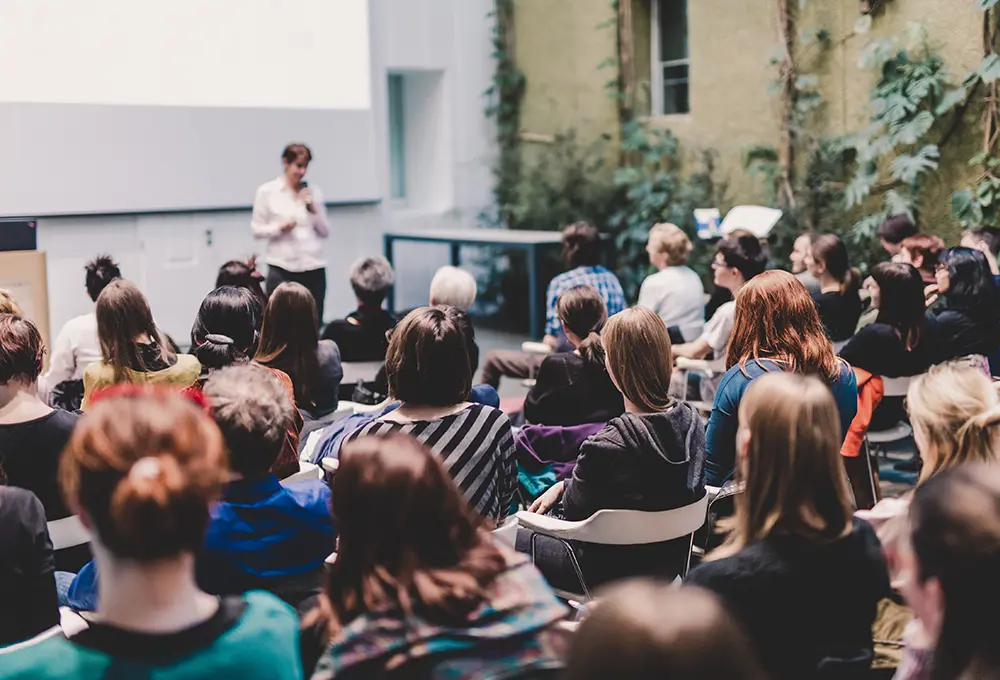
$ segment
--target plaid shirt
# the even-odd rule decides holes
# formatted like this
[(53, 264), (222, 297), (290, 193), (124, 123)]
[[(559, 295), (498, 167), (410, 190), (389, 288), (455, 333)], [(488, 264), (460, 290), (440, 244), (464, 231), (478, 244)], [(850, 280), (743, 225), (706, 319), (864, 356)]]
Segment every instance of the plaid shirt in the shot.
[(626, 305), (624, 292), (617, 277), (603, 266), (582, 266), (560, 274), (551, 280), (547, 288), (546, 313), (546, 335), (557, 336), (561, 327), (556, 310), (556, 304), (560, 295), (569, 289), (579, 286), (590, 286), (596, 289), (605, 301), (609, 317), (625, 309)]

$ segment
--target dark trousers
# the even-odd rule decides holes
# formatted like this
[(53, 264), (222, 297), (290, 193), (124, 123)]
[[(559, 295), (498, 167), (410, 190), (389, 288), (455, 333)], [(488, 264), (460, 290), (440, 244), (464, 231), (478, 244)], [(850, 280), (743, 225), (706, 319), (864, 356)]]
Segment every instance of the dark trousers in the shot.
[(327, 285), (325, 269), (318, 269), (301, 272), (291, 272), (280, 267), (269, 265), (266, 280), (266, 290), (269, 297), (279, 285), (285, 282), (293, 282), (301, 284), (308, 289), (315, 299), (319, 324), (322, 326), (324, 319), (324, 304)]

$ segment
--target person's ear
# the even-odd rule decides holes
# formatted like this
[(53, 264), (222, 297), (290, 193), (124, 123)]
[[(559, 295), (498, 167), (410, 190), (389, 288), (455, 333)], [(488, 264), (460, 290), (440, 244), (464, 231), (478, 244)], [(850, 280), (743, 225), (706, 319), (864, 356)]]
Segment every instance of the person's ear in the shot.
[(924, 258), (922, 254), (918, 254), (913, 257), (913, 266), (918, 269), (922, 268), (924, 264)]

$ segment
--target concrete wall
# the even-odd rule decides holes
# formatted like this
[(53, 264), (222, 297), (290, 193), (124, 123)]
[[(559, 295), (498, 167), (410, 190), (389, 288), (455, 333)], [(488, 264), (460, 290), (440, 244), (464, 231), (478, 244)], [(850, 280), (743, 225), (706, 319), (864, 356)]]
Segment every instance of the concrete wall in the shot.
[[(482, 94), (488, 87), (494, 66), (490, 57), (491, 0), (371, 0), (372, 93), (378, 136), (377, 152), (382, 201), (374, 205), (330, 207), (329, 215), (333, 231), (325, 246), (328, 263), (327, 319), (333, 319), (355, 307), (346, 272), (351, 262), (361, 255), (381, 253), (381, 235), (387, 228), (410, 229), (449, 226), (472, 226), (491, 200), (492, 126), (484, 119)], [(251, 237), (249, 210), (240, 211), (40, 219), (37, 248), (47, 253), (51, 327), (56, 331), (70, 317), (87, 311), (92, 306), (83, 286), (83, 264), (97, 253), (108, 252), (121, 261), (123, 273), (142, 287), (161, 326), (179, 341), (186, 342), (194, 315), (204, 294), (212, 288), (219, 264), (263, 250)], [(389, 71), (406, 75), (407, 180), (408, 198), (390, 200), (386, 78)], [(395, 250), (398, 274), (397, 305), (401, 308), (426, 303), (426, 292), (435, 267), (448, 261), (447, 247), (403, 243)], [(281, 170), (276, 161), (274, 175)]]

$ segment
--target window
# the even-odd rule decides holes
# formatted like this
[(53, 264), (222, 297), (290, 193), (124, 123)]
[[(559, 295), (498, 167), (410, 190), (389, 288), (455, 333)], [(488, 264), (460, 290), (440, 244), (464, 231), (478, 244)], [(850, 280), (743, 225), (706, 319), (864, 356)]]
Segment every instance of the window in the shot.
[(676, 114), (689, 112), (689, 62), (686, 0), (652, 0), (652, 111), (654, 115)]
[(404, 77), (399, 74), (388, 74), (388, 104), (390, 171), (390, 196), (394, 199), (401, 199), (406, 197), (406, 153), (404, 102)]

